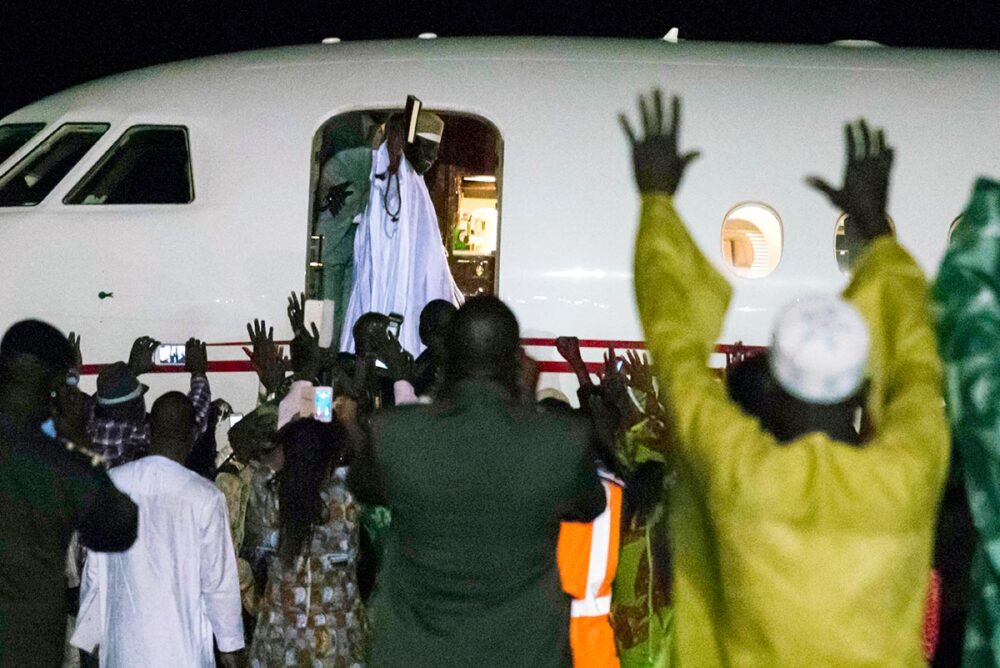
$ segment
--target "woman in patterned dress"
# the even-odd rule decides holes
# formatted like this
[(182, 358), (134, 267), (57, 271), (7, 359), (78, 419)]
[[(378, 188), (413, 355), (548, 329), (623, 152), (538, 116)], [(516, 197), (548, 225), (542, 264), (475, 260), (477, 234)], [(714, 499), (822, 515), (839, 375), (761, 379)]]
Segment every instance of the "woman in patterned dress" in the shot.
[(363, 668), (367, 636), (366, 623), (357, 584), (356, 564), (359, 546), (359, 511), (346, 487), (346, 467), (349, 451), (347, 432), (338, 422), (326, 424), (309, 419), (292, 422), (279, 432), (277, 438), (284, 447), (286, 465), (278, 476), (279, 518), (278, 550), (269, 567), (267, 585), (250, 654), (252, 668)]

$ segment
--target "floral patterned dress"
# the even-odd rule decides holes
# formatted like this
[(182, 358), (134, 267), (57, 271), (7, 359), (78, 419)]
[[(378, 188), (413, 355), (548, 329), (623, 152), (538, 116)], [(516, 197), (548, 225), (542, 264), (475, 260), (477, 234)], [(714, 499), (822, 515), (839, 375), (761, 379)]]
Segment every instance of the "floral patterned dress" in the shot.
[(356, 565), (359, 547), (359, 511), (346, 487), (346, 469), (337, 469), (321, 493), (325, 509), (323, 522), (313, 527), (311, 540), (307, 540), (302, 553), (291, 565), (276, 556), (269, 567), (268, 581), (250, 653), (251, 668), (363, 668), (367, 641), (367, 624), (357, 586)]

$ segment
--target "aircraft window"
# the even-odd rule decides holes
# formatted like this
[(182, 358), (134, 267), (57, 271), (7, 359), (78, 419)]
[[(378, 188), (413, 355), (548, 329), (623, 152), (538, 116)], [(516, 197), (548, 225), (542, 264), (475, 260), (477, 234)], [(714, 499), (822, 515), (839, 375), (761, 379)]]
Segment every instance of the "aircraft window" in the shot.
[[(837, 221), (835, 229), (835, 255), (839, 270), (846, 275), (850, 273), (850, 268), (853, 261), (852, 256), (858, 249), (851, 247), (845, 234), (844, 228), (845, 222), (848, 218), (848, 214), (841, 214)], [(893, 236), (896, 232), (894, 222), (890, 217), (886, 218)]]
[(31, 151), (0, 178), (0, 207), (23, 206), (35, 206), (44, 199), (102, 136), (110, 128), (108, 123), (69, 123), (61, 126), (50, 136)]
[(780, 262), (783, 246), (783, 226), (778, 213), (770, 206), (757, 202), (746, 202), (733, 207), (725, 216), (722, 227), (721, 236), (722, 253), (725, 263), (735, 275), (745, 278), (762, 278), (773, 272)]
[(68, 204), (185, 204), (193, 201), (193, 186), (187, 128), (176, 126), (135, 126), (127, 130), (63, 201)]
[(5, 161), (39, 132), (44, 128), (45, 123), (24, 123), (20, 124), (10, 124), (0, 126), (0, 164)]
[[(429, 109), (442, 118), (444, 127), (437, 160), (423, 176), (437, 215), (442, 240), (448, 256), (450, 270), (460, 290), (467, 296), (496, 293), (498, 277), (501, 190), (502, 186), (502, 138), (496, 127), (484, 119), (468, 114)], [(307, 296), (311, 299), (345, 299), (345, 295), (338, 295), (339, 275), (344, 269), (343, 250), (338, 250), (337, 228), (323, 209), (328, 193), (322, 192), (324, 168), (347, 170), (359, 160), (357, 156), (380, 145), (383, 131), (382, 126), (391, 113), (403, 110), (380, 108), (345, 113), (330, 118), (316, 133), (313, 145), (313, 188), (307, 268)], [(366, 201), (355, 201), (352, 194), (345, 205), (352, 212), (363, 212)]]

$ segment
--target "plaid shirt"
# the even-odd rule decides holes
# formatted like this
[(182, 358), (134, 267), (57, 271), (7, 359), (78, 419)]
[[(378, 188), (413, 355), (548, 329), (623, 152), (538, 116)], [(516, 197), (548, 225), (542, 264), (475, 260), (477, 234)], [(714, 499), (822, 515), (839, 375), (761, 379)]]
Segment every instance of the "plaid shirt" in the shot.
[[(87, 426), (87, 434), (94, 450), (103, 456), (106, 468), (110, 468), (136, 460), (148, 454), (151, 437), (150, 422), (146, 414), (141, 421), (130, 421), (106, 417), (97, 417), (95, 413), (96, 401), (92, 403)], [(206, 431), (208, 414), (211, 406), (211, 390), (207, 378), (192, 376), (189, 396), (194, 408), (197, 428), (195, 438), (199, 437)]]

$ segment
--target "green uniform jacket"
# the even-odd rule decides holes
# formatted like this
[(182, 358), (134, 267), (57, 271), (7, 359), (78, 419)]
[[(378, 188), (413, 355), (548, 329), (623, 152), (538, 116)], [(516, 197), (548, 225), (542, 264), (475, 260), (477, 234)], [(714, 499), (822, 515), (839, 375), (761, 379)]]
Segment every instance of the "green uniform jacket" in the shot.
[(935, 298), (940, 309), (938, 329), (941, 354), (947, 368), (948, 402), (955, 443), (963, 462), (970, 507), (979, 538), (972, 566), (963, 665), (974, 667), (996, 666), (1000, 661), (1000, 444), (997, 439), (1000, 425), (1000, 284), (1000, 183), (981, 179), (976, 184), (972, 200), (953, 236), (950, 248), (943, 261), (935, 286)]
[[(381, 602), (373, 609), (374, 641), (372, 665), (378, 668), (462, 667), (559, 668), (569, 667), (569, 597), (562, 592), (556, 564), (556, 546), (560, 517), (590, 521), (604, 509), (604, 495), (586, 446), (567, 420), (504, 404), (498, 390), (489, 384), (465, 383), (450, 411), (433, 406), (403, 406), (378, 416), (373, 425), (374, 457), (384, 480), (384, 497), (393, 518), (389, 529), (387, 562), (380, 576)], [(351, 466), (366, 466), (361, 460)]]
[(911, 257), (890, 237), (873, 242), (845, 293), (869, 323), (871, 340), (869, 409), (877, 437), (859, 449), (814, 432), (783, 446), (727, 398), (723, 385), (714, 379), (706, 363), (722, 327), (732, 288), (696, 248), (666, 195), (645, 195), (635, 260), (637, 300), (648, 346), (657, 362), (679, 440), (678, 481), (670, 505), (674, 551), (677, 660), (679, 666), (922, 666), (921, 623), (929, 577), (935, 515), (948, 464), (949, 442), (925, 278)]

